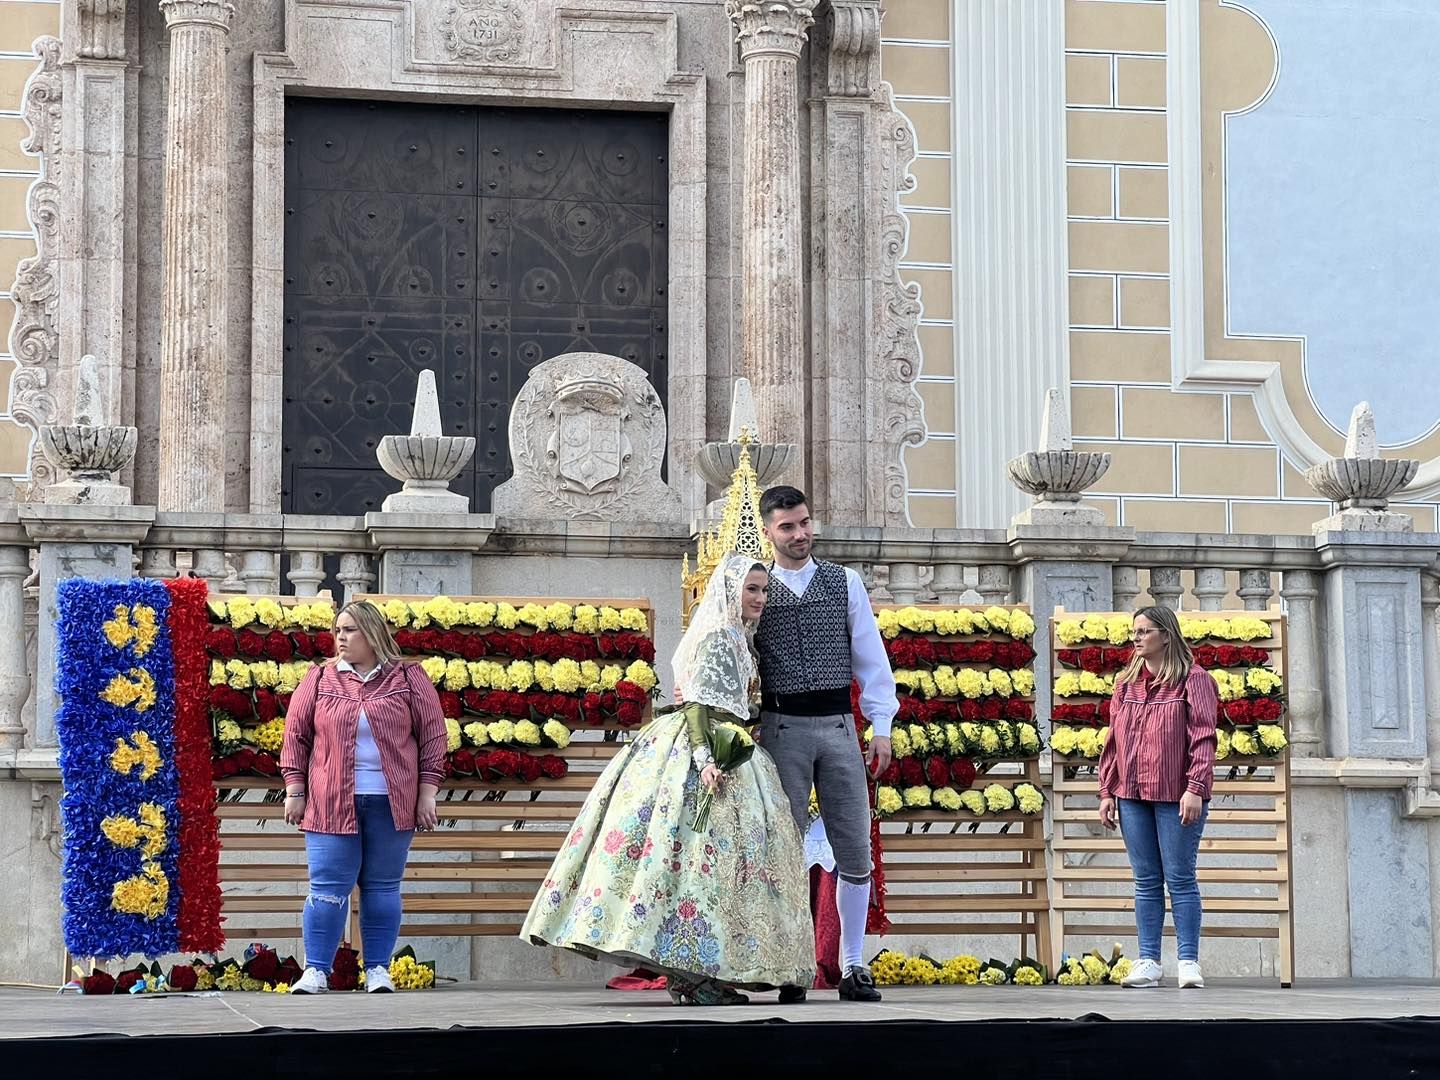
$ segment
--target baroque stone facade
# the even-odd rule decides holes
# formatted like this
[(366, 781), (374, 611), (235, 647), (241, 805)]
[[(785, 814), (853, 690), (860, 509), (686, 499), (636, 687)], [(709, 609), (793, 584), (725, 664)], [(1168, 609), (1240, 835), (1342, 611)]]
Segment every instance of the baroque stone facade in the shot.
[[(137, 502), (235, 513), (280, 510), (285, 271), (284, 107), (293, 94), (476, 102), (496, 106), (630, 109), (668, 112), (668, 348), (664, 357), (669, 481), (691, 513), (705, 506), (707, 491), (690, 463), (705, 441), (723, 436), (732, 379), (747, 374), (756, 387), (763, 421), (788, 429), (760, 435), (798, 444), (789, 479), (813, 486), (829, 521), (860, 526), (905, 523), (903, 448), (924, 438), (919, 401), (911, 387), (918, 369), (917, 298), (896, 271), (907, 229), (896, 199), (912, 185), (913, 134), (879, 78), (879, 0), (790, 3), (787, 59), (773, 70), (774, 5), (578, 0), (425, 0), (384, 8), (301, 1), (257, 7), (195, 2), (137, 6), (73, 0), (73, 34), (43, 46), (25, 107), (44, 172), (31, 198), (40, 252), (23, 266), (16, 291), (14, 416), (32, 428), (65, 421), (79, 357), (97, 356), (109, 422), (140, 429), (131, 485)], [(784, 175), (784, 244), (744, 243), (747, 220), (758, 230), (777, 213), (773, 186)], [(780, 298), (764, 281), (774, 251), (784, 250), (788, 294)], [(60, 327), (54, 313), (66, 296), (81, 317)], [(84, 154), (80, 181), (65, 187), (66, 163)], [(31, 476), (43, 486), (55, 479), (37, 454)], [(790, 404), (772, 415), (766, 402), (777, 393)], [(233, 117), (229, 136), (205, 117)]]

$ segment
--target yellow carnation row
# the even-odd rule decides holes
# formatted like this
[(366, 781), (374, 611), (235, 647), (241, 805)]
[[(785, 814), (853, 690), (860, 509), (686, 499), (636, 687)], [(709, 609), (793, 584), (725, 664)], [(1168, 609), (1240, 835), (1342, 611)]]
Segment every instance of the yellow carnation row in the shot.
[(1217, 686), (1217, 691), (1221, 701), (1226, 702), (1240, 699), (1252, 694), (1267, 695), (1281, 692), (1283, 688), (1283, 681), (1280, 675), (1270, 669), (1261, 667), (1252, 667), (1243, 672), (1229, 672), (1223, 669), (1214, 669), (1209, 671)]
[(334, 623), (335, 609), (329, 601), (321, 601), (284, 605), (267, 598), (255, 600), (242, 596), (225, 600), (211, 599), (208, 606), (213, 620), (227, 622), (236, 630), (258, 623), (267, 629), (319, 631), (329, 630)]
[(465, 724), (461, 730), (465, 741), (473, 747), (496, 746), (518, 746), (524, 748), (547, 746), (563, 749), (570, 744), (571, 732), (567, 726), (555, 719), (548, 719), (539, 724), (529, 720), (517, 720), (500, 719), (488, 722), (476, 721)]
[(948, 636), (997, 633), (1016, 639), (1029, 639), (1035, 631), (1034, 619), (1026, 611), (993, 606), (979, 612), (970, 608), (950, 609), (937, 609), (908, 606), (902, 608), (878, 612), (877, 619), (881, 633), (887, 638), (896, 638), (903, 632)]
[(1100, 675), (1087, 671), (1076, 672), (1072, 671), (1064, 671), (1055, 678), (1054, 689), (1055, 696), (1068, 697), (1084, 694), (1111, 696), (1115, 688), (1115, 675)]
[(216, 659), (211, 662), (209, 681), (211, 685), (227, 684), (233, 689), (243, 691), (255, 688), (269, 688), (278, 693), (293, 693), (314, 664), (308, 659), (281, 663), (269, 660), (247, 661), (239, 659), (224, 661)]
[(641, 609), (555, 602), (547, 604), (529, 603), (517, 607), (507, 602), (457, 602), (444, 595), (418, 602), (393, 599), (383, 603), (382, 612), (394, 627), (421, 629), (433, 625), (446, 629), (462, 626), (480, 628), (497, 627), (508, 631), (526, 625), (538, 631), (574, 631), (585, 634), (625, 630), (648, 634), (649, 622), (646, 613)]
[(908, 692), (918, 693), (927, 699), (939, 697), (976, 699), (994, 695), (1008, 698), (1013, 695), (1028, 696), (1033, 694), (1035, 685), (1034, 672), (1029, 669), (1017, 669), (1009, 672), (998, 668), (986, 670), (967, 668), (956, 669), (948, 665), (940, 665), (932, 671), (920, 669), (900, 669), (893, 672), (897, 687)]
[[(940, 962), (924, 955), (908, 956), (896, 950), (884, 949), (871, 960), (870, 969), (877, 985), (887, 986), (958, 985), (1002, 985), (1012, 980), (1006, 969), (993, 961), (984, 965), (977, 956), (965, 954)], [(1017, 960), (1010, 966), (1014, 971), (1013, 982), (1018, 985), (1044, 985), (1046, 976), (1034, 962)]]
[(278, 716), (260, 725), (242, 729), (239, 734), (245, 741), (265, 752), (277, 754), (282, 750), (284, 738), (284, 718)]
[[(1056, 639), (1064, 646), (1074, 646), (1087, 641), (1117, 646), (1125, 644), (1131, 637), (1133, 616), (1129, 614), (1114, 614), (1107, 617), (1097, 614), (1076, 618), (1062, 619), (1056, 625)], [(1213, 639), (1246, 642), (1270, 638), (1272, 632), (1270, 622), (1251, 616), (1241, 616), (1225, 619), (1179, 616), (1182, 635), (1189, 641), (1196, 642)]]
[(974, 816), (983, 816), (988, 813), (1003, 813), (1017, 808), (1026, 815), (1038, 814), (1044, 805), (1044, 794), (1031, 783), (1020, 783), (1012, 789), (998, 783), (993, 783), (981, 789), (972, 788), (961, 791), (949, 786), (934, 788), (922, 785), (900, 789), (886, 784), (877, 788), (876, 809), (881, 816), (889, 816), (906, 809), (915, 810), (936, 808), (950, 812), (967, 811)]
[(1229, 732), (1223, 729), (1217, 730), (1216, 760), (1224, 760), (1232, 756), (1250, 757), (1264, 755), (1278, 755), (1288, 744), (1288, 739), (1282, 727), (1274, 724), (1261, 724), (1252, 730), (1238, 727)]
[[(1027, 756), (1040, 753), (1041, 743), (1037, 728), (1030, 722), (1001, 720), (980, 722), (967, 721), (924, 724), (898, 724), (891, 730), (891, 754), (897, 758), (938, 753), (954, 757), (969, 754), (993, 755), (1018, 749)], [(867, 744), (873, 737), (873, 727), (866, 729), (864, 737)]]
[(1076, 727), (1057, 723), (1052, 729), (1050, 737), (1050, 747), (1054, 753), (1066, 756), (1078, 756), (1093, 760), (1098, 759), (1109, 736), (1109, 728)]
[(637, 659), (627, 666), (565, 659), (556, 662), (516, 660), (506, 664), (491, 660), (470, 661), (439, 656), (429, 656), (420, 661), (421, 668), (434, 684), (444, 690), (458, 692), (470, 688), (522, 692), (538, 688), (546, 692), (574, 693), (580, 691), (597, 693), (614, 690), (622, 679), (634, 683), (649, 692), (659, 681), (652, 665)]

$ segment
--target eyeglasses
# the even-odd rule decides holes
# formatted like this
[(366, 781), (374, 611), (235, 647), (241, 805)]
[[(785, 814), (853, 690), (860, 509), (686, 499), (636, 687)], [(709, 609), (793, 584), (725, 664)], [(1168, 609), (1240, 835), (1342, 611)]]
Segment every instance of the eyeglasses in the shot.
[(1162, 633), (1163, 631), (1158, 628), (1137, 628), (1132, 631), (1131, 640), (1136, 641), (1149, 634)]

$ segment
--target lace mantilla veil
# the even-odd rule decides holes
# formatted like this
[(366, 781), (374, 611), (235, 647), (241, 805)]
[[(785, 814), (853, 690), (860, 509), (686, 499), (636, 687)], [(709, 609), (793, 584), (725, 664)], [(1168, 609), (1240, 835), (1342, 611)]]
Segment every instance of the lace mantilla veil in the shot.
[(731, 554), (725, 557), (715, 569), (672, 660), (672, 669), (677, 695), (687, 703), (702, 703), (727, 712), (746, 723), (750, 720), (750, 689), (756, 670), (742, 617), (742, 596), (744, 580), (751, 570), (766, 568), (752, 557)]

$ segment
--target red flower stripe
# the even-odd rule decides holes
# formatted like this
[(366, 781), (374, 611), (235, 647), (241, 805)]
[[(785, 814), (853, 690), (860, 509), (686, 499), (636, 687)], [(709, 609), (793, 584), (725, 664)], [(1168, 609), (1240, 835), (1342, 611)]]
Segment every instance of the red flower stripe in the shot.
[(207, 706), (208, 660), (205, 650), (208, 618), (206, 581), (194, 578), (175, 578), (164, 581), (171, 597), (169, 624), (175, 668), (176, 699), (174, 737), (178, 784), (179, 846), (178, 875), (179, 905), (177, 923), (179, 949), (185, 952), (217, 952), (224, 944), (218, 871), (220, 844), (211, 765), (211, 725)]

